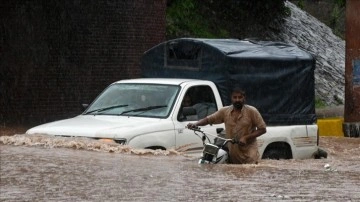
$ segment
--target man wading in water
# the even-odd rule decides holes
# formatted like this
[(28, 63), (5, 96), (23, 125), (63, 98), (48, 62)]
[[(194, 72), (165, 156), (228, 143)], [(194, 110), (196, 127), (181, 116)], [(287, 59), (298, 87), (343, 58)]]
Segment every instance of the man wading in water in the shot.
[(194, 123), (190, 123), (186, 126), (189, 128), (194, 128), (198, 126), (204, 126), (208, 124), (216, 124), (225, 123), (226, 138), (238, 141), (238, 144), (228, 144), (229, 152), (229, 163), (236, 164), (256, 164), (260, 158), (256, 138), (266, 133), (266, 125), (259, 111), (254, 107), (249, 105), (245, 105), (245, 92), (240, 88), (236, 87), (232, 90), (231, 99), (232, 105), (221, 108), (216, 112)]

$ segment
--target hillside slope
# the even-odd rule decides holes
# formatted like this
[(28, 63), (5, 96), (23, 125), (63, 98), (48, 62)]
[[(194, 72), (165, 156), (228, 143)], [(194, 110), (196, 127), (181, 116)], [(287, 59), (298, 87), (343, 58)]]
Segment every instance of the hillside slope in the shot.
[(333, 34), (332, 30), (323, 23), (299, 8), (291, 2), (285, 2), (287, 7), (291, 8), (291, 16), (286, 18), (280, 33), (274, 34), (271, 38), (277, 40), (295, 44), (313, 54), (316, 58), (315, 83), (315, 89), (316, 97), (321, 100), (329, 106), (336, 105), (340, 105), (344, 103), (345, 71), (345, 41)]

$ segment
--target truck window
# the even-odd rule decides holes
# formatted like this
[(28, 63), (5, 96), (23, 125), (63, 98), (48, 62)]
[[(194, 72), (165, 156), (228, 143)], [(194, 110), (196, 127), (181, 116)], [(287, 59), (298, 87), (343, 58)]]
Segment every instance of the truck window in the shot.
[(201, 61), (202, 49), (200, 45), (194, 43), (194, 44), (185, 43), (177, 42), (173, 42), (166, 44), (166, 57), (164, 57), (164, 67), (166, 68), (187, 69), (192, 70), (196, 70), (200, 69), (201, 65)]
[[(179, 111), (178, 116), (178, 121), (196, 121), (206, 117), (207, 116), (217, 111), (217, 107), (214, 94), (210, 86), (195, 86), (190, 88), (189, 88), (184, 97), (183, 96), (182, 104)], [(182, 111), (183, 107), (192, 107), (196, 110), (196, 115), (187, 116), (183, 116)]]

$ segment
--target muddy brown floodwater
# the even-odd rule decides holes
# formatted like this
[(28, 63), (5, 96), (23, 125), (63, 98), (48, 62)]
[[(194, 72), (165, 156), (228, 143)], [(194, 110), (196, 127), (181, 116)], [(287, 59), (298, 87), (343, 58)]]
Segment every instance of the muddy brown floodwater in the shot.
[[(328, 159), (288, 160), (263, 160), (257, 165), (197, 165), (197, 158), (173, 151), (136, 150), (125, 146), (121, 146), (83, 138), (66, 138), (35, 135), (0, 136), (0, 155), (1, 159), (0, 180), (0, 201), (281, 201), (360, 201), (360, 139), (325, 137), (321, 137), (321, 145), (329, 154)], [(325, 168), (326, 163), (330, 166)]]

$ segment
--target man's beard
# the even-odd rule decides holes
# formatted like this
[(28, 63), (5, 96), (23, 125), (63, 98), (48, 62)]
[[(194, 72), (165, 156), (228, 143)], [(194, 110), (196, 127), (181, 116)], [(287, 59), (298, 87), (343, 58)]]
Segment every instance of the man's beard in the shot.
[(233, 105), (235, 109), (241, 109), (243, 107), (243, 103), (241, 102), (234, 102)]

